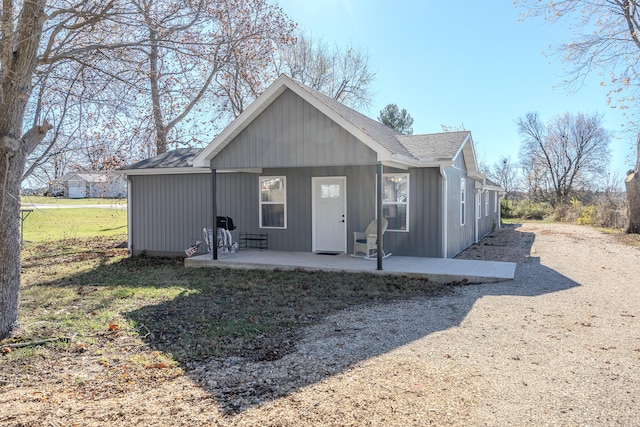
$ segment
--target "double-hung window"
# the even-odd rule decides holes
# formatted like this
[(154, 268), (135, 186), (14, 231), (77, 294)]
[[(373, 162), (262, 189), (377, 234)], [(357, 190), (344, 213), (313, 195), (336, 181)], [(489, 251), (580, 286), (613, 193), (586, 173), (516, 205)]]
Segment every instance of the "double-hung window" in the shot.
[(262, 176), (259, 178), (260, 202), (260, 228), (286, 228), (286, 177), (282, 176)]
[(383, 217), (388, 220), (388, 231), (409, 231), (408, 211), (409, 183), (409, 174), (383, 174), (383, 198), (382, 203)]

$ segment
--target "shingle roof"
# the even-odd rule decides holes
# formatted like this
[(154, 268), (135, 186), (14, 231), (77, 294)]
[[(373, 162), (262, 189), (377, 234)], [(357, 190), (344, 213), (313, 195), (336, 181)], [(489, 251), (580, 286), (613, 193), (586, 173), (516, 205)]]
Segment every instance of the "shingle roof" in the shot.
[(470, 133), (469, 131), (460, 131), (456, 132), (450, 132), (433, 134), (411, 135), (400, 135), (396, 137), (402, 145), (410, 152), (412, 157), (418, 160), (451, 160), (458, 152)]
[(203, 150), (200, 148), (179, 148), (138, 162), (121, 169), (123, 170), (146, 169), (169, 168), (184, 168), (193, 166), (193, 159)]
[(289, 80), (321, 102), (368, 135), (394, 154), (398, 154), (418, 160), (426, 159), (445, 160), (451, 160), (458, 152), (470, 133), (469, 131), (463, 131), (416, 135), (405, 135), (374, 120), (332, 98), (314, 90), (294, 79)]
[(92, 173), (78, 172), (74, 172), (68, 173), (59, 178), (58, 178), (51, 182), (64, 182), (72, 179), (76, 177), (84, 181), (97, 183), (100, 182), (108, 182), (114, 179), (113, 173), (107, 171), (103, 172), (96, 172)]
[(501, 187), (500, 184), (499, 184), (488, 178), (487, 177), (485, 183), (488, 185), (496, 187)]

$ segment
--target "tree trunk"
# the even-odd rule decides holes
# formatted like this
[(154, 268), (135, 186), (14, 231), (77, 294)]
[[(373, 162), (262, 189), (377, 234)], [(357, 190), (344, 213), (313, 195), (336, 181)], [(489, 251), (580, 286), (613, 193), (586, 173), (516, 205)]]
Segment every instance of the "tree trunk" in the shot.
[(636, 151), (637, 149), (637, 159), (635, 167), (626, 177), (625, 182), (628, 204), (628, 222), (626, 232), (631, 233), (640, 234), (640, 133), (638, 136)]
[(37, 52), (41, 37), (45, 19), (44, 8), (46, 0), (24, 1), (15, 31), (13, 25), (13, 2), (7, 1), (3, 2), (1, 53), (2, 73), (0, 85), (0, 339), (10, 334), (17, 321), (20, 279), (20, 240), (19, 231), (20, 199), (19, 193), (26, 157), (42, 140), (50, 127), (48, 123), (34, 128), (21, 137), (25, 109), (32, 90), (32, 81), (36, 66)]
[(0, 205), (0, 338), (7, 336), (17, 321), (20, 277), (19, 203), (19, 192), (24, 162), (15, 162), (13, 158), (7, 155), (8, 151), (3, 146), (0, 150), (0, 172), (3, 176), (1, 180), (2, 186)]
[(166, 152), (168, 148), (167, 143), (167, 134), (162, 113), (159, 84), (159, 71), (158, 67), (159, 55), (159, 44), (157, 31), (150, 29), (150, 44), (151, 44), (149, 57), (150, 67), (149, 77), (151, 90), (151, 97), (153, 109), (153, 113), (156, 135), (156, 154), (161, 154)]

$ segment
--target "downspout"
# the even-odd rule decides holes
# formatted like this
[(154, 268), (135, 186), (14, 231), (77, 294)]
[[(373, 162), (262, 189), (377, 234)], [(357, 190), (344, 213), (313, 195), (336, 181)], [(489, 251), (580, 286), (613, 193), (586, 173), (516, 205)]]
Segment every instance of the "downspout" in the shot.
[(216, 169), (211, 168), (211, 180), (212, 210), (212, 235), (211, 239), (212, 253), (213, 260), (218, 260), (217, 235), (217, 196), (216, 173)]
[(502, 197), (499, 192), (498, 195), (498, 199), (497, 197), (498, 203), (497, 207), (498, 215), (498, 228), (502, 228), (501, 223), (501, 201)]
[(377, 270), (383, 270), (383, 233), (381, 233), (383, 220), (383, 212), (382, 207), (383, 191), (382, 187), (383, 183), (383, 165), (380, 161), (378, 164), (377, 183), (377, 201), (376, 205), (377, 223), (377, 232), (378, 236), (377, 241)]
[(441, 165), (440, 168), (440, 174), (442, 178), (442, 232), (442, 258), (448, 258), (448, 196), (448, 185), (445, 167)]
[(133, 234), (132, 219), (133, 215), (132, 208), (132, 201), (133, 185), (131, 177), (128, 175), (126, 176), (127, 182), (127, 222), (128, 228), (128, 252), (130, 257), (134, 256), (133, 255)]
[(482, 194), (481, 190), (476, 190), (475, 195), (474, 204), (475, 202), (474, 216), (475, 214), (475, 228), (474, 232), (475, 234), (475, 238), (474, 243), (478, 243), (479, 239), (479, 217), (481, 216), (482, 208), (482, 199), (481, 194)]

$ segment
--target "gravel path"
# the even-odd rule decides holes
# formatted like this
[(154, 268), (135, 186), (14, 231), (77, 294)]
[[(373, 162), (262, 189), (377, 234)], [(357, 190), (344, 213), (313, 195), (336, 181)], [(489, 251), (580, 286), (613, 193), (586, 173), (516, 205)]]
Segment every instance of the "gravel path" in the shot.
[[(342, 312), (311, 330), (296, 352), (272, 363), (235, 362), (228, 366), (210, 366), (209, 387), (228, 414), (224, 421), (230, 425), (471, 425), (509, 426), (526, 425), (609, 425), (640, 426), (640, 253), (591, 228), (566, 225), (528, 224), (517, 230), (534, 238), (531, 255), (519, 263), (515, 280), (498, 284), (456, 287), (452, 295)], [(282, 388), (282, 398), (260, 402), (255, 393), (262, 386), (272, 390)], [(241, 397), (253, 394), (252, 403)], [(201, 380), (208, 381), (203, 370)]]

